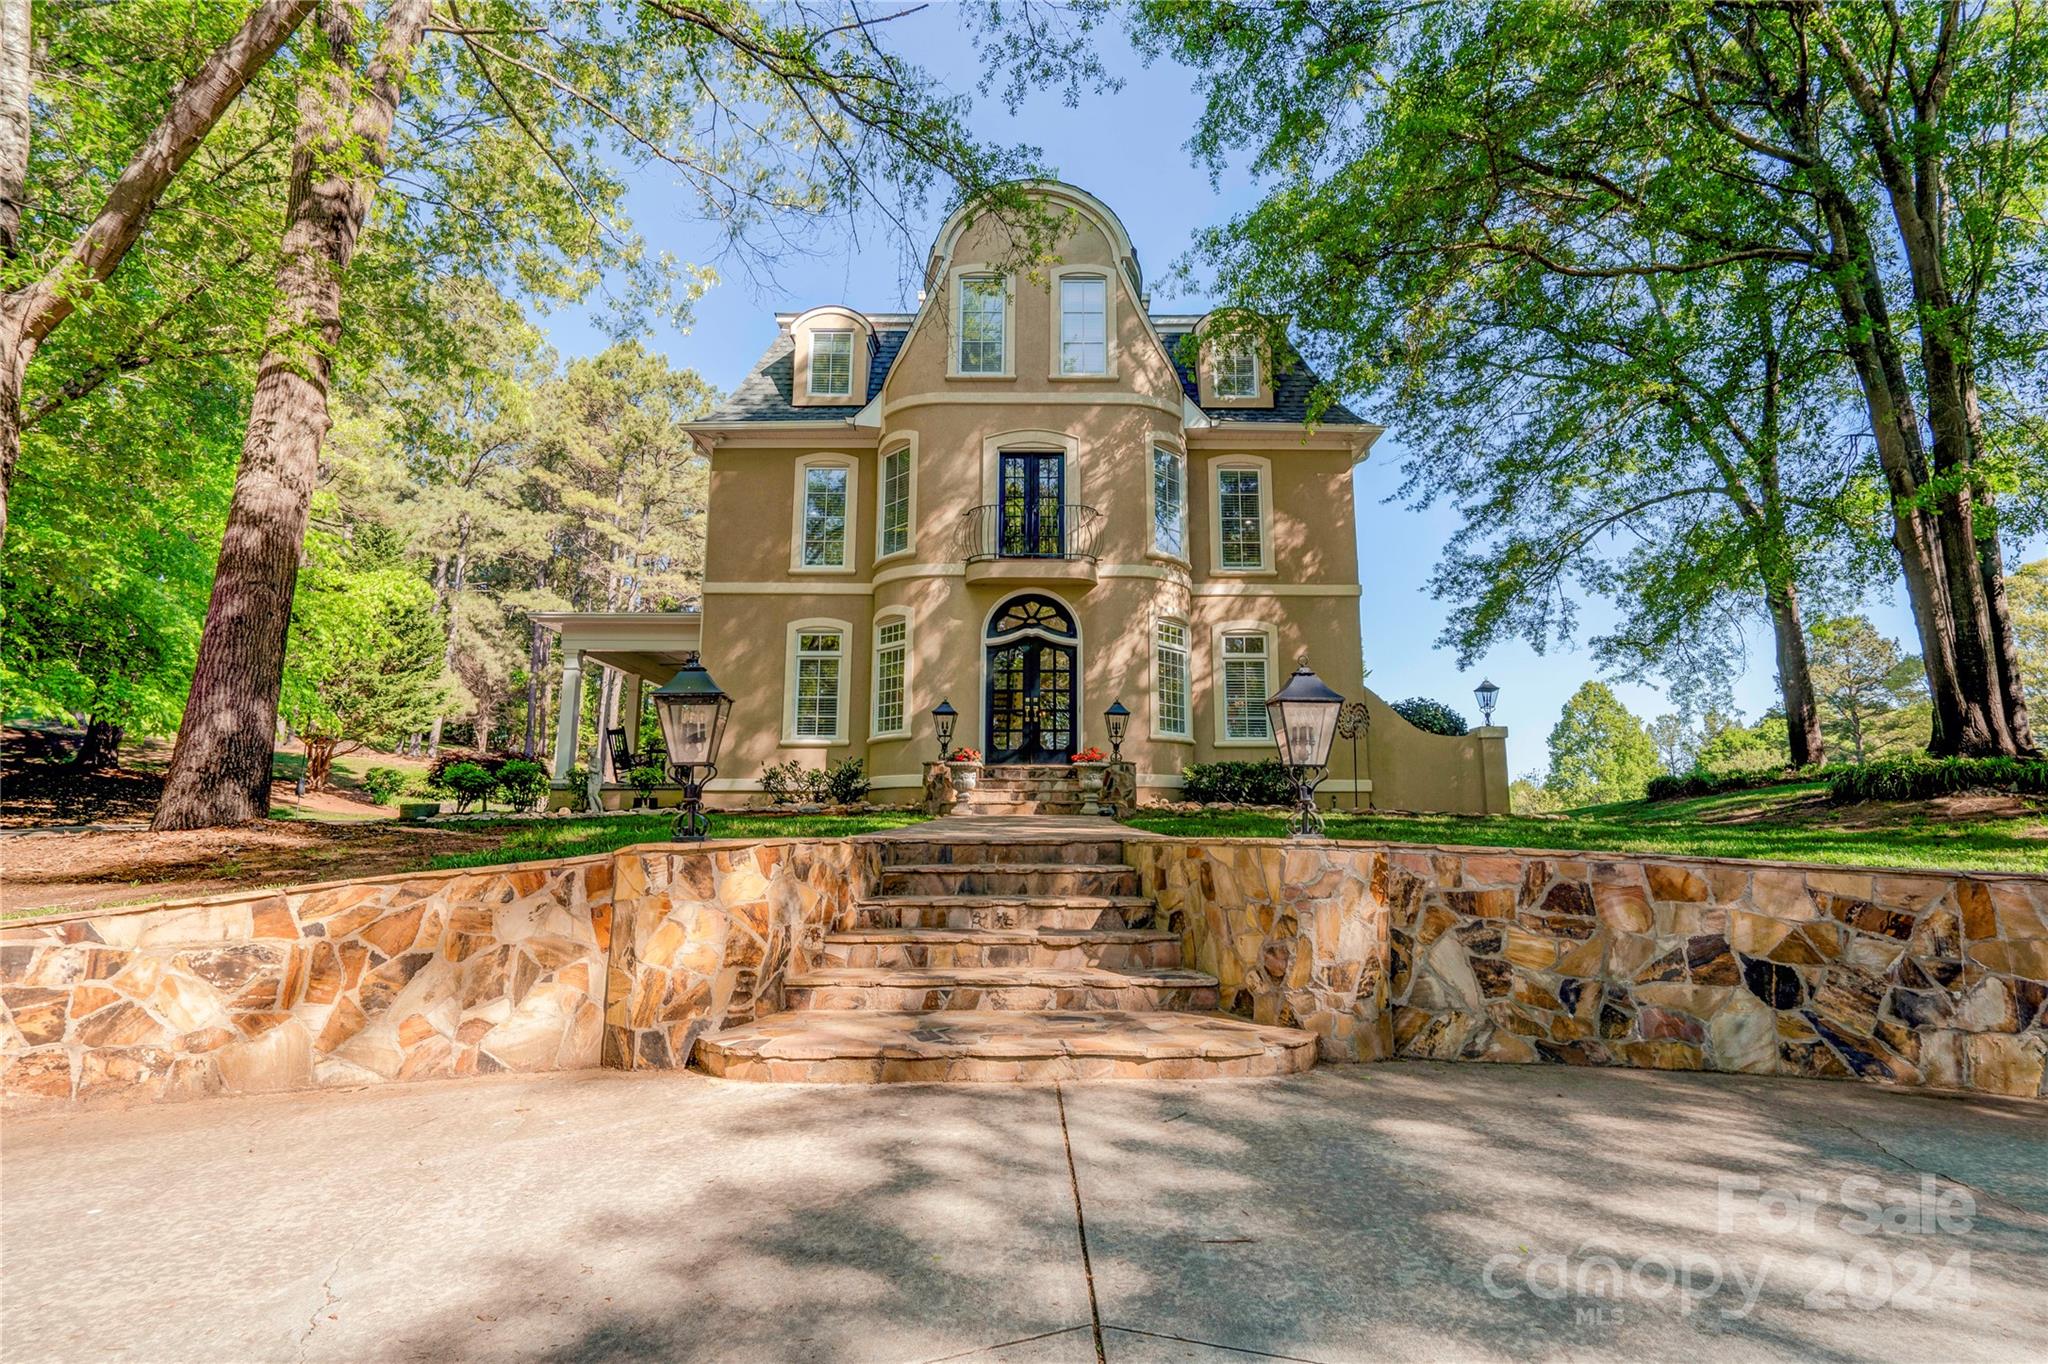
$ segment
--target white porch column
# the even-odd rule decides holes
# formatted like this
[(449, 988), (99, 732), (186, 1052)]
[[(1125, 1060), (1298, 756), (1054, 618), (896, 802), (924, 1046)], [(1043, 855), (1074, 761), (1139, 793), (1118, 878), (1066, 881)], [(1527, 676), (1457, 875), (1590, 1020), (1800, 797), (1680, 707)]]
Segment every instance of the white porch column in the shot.
[(557, 709), (553, 766), (553, 777), (556, 782), (566, 781), (576, 760), (582, 691), (582, 652), (565, 650), (563, 671)]
[(643, 700), (643, 679), (636, 674), (627, 672), (622, 679), (621, 705), (624, 712), (623, 725), (626, 735), (628, 749), (637, 755), (640, 748), (639, 738)]

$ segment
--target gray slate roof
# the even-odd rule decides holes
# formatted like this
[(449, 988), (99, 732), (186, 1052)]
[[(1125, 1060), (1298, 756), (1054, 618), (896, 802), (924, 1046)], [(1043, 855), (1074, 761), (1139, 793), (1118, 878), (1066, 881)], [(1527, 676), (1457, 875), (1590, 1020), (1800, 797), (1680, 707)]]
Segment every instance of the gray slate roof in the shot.
[[(852, 417), (879, 393), (907, 335), (907, 329), (877, 330), (869, 368), (867, 390), (860, 404), (796, 406), (792, 400), (794, 342), (789, 332), (779, 333), (769, 349), (720, 406), (702, 420), (708, 423), (823, 421)], [(1307, 403), (1317, 379), (1298, 358), (1290, 356), (1276, 389), (1273, 409), (1205, 408), (1206, 414), (1220, 421), (1297, 424), (1307, 421)], [(1160, 336), (1174, 362), (1189, 402), (1196, 402), (1200, 393), (1194, 375), (1181, 363), (1176, 351), (1186, 332), (1168, 332)], [(1363, 419), (1339, 404), (1322, 413), (1322, 425), (1364, 425)]]

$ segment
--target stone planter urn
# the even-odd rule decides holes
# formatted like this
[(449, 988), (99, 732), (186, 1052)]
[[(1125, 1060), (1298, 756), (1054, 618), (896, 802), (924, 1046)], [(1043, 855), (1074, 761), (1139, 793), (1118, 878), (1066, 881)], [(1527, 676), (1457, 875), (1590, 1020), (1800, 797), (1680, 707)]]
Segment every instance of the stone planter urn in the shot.
[(949, 761), (946, 765), (950, 772), (955, 792), (960, 795), (964, 795), (977, 789), (983, 765), (978, 761)]
[(1082, 813), (1090, 815), (1101, 815), (1113, 812), (1104, 804), (1103, 793), (1105, 774), (1109, 766), (1108, 761), (1075, 761), (1070, 764), (1078, 777), (1082, 806)]

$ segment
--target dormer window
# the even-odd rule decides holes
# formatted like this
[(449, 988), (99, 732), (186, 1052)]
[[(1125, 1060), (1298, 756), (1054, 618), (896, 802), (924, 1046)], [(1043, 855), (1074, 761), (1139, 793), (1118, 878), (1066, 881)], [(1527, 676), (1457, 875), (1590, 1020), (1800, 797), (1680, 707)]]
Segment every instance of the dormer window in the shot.
[(1005, 339), (1006, 329), (1006, 291), (1003, 278), (993, 275), (966, 275), (960, 280), (958, 372), (969, 375), (1000, 375), (1006, 373)]
[(1107, 281), (1101, 276), (1077, 275), (1062, 278), (1059, 283), (1059, 309), (1060, 339), (1059, 370), (1062, 375), (1100, 375), (1107, 372)]
[(1257, 355), (1249, 345), (1230, 345), (1220, 348), (1216, 363), (1215, 393), (1221, 398), (1248, 399), (1256, 398), (1260, 392)]
[(818, 330), (810, 332), (809, 391), (813, 396), (850, 398), (852, 394), (853, 334), (850, 330)]

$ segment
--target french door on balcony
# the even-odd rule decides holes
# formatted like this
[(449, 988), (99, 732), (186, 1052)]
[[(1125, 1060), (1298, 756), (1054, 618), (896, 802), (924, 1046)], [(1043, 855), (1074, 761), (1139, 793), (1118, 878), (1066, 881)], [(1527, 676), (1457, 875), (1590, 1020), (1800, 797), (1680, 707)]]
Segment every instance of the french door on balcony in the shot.
[(1057, 453), (1003, 453), (1000, 458), (1000, 554), (1004, 557), (1060, 557), (1064, 552), (1064, 455)]

